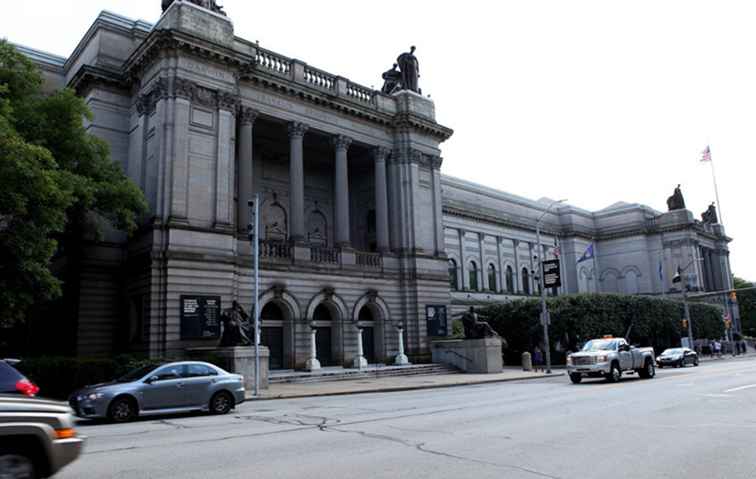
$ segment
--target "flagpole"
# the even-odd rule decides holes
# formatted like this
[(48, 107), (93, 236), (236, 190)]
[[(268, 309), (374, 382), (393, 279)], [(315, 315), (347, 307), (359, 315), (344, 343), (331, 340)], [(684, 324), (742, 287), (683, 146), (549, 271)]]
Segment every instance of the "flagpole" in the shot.
[(719, 218), (719, 223), (724, 225), (724, 222), (721, 203), (719, 198), (718, 191), (718, 187), (715, 174), (714, 163), (713, 165), (713, 159), (709, 161), (711, 168), (713, 182), (714, 186), (715, 194), (715, 198), (717, 203)]
[(597, 294), (600, 293), (599, 284), (599, 272), (597, 264), (597, 245), (595, 241), (592, 243), (593, 249), (593, 256), (592, 260), (593, 260), (594, 271), (595, 291)]

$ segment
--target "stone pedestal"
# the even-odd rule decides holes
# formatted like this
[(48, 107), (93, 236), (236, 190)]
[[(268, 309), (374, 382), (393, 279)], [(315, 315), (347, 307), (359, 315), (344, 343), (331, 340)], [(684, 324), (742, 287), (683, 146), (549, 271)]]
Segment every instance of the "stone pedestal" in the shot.
[[(197, 348), (187, 349), (186, 352), (190, 359), (199, 361), (213, 359), (221, 367), (229, 372), (242, 375), (244, 379), (244, 384), (246, 391), (250, 393), (254, 391), (255, 377), (255, 351), (254, 347), (246, 346), (244, 347), (212, 348)], [(260, 378), (259, 387), (262, 389), (268, 389), (269, 355), (269, 349), (262, 345), (259, 347), (260, 357)]]
[(498, 338), (486, 338), (470, 340), (441, 340), (432, 342), (432, 359), (434, 363), (442, 363), (451, 365), (465, 372), (472, 373), (499, 373), (503, 371), (502, 350), (502, 341)]
[(368, 367), (368, 363), (364, 355), (362, 332), (362, 328), (357, 328), (357, 341), (358, 349), (357, 356), (354, 358), (352, 366), (356, 369), (364, 369)]
[(306, 362), (305, 369), (308, 371), (315, 371), (321, 369), (321, 365), (317, 357), (317, 345), (316, 340), (317, 332), (316, 328), (312, 327), (311, 332), (311, 339), (310, 358)]
[(398, 366), (408, 365), (411, 363), (405, 353), (404, 346), (404, 332), (402, 327), (397, 327), (398, 337), (398, 347), (399, 351), (394, 360), (394, 364)]

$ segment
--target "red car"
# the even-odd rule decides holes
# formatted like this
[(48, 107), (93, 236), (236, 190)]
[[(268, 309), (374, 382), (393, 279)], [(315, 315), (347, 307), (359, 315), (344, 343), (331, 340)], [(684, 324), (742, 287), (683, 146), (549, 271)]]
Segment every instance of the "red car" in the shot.
[(39, 391), (39, 387), (33, 383), (24, 376), (11, 365), (8, 360), (0, 360), (0, 394), (20, 394), (30, 397), (34, 397)]

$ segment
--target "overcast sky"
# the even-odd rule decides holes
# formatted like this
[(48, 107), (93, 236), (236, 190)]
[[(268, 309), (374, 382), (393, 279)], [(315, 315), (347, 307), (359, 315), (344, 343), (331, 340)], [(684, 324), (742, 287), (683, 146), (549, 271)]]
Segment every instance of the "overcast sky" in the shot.
[[(733, 237), (731, 261), (735, 274), (756, 281), (756, 248), (753, 243), (754, 160), (756, 156), (756, 1), (589, 0), (466, 1), (386, 0), (368, 3), (351, 0), (303, 1), (220, 0), (235, 25), (235, 34), (265, 47), (365, 85), (381, 88), (380, 73), (390, 68), (397, 55), (416, 44), (421, 72), (420, 87), (436, 101), (437, 121), (456, 130), (453, 138), (443, 145), (444, 173), (534, 199), (542, 197), (562, 198), (579, 207), (595, 211), (618, 201), (644, 204), (666, 211), (666, 199), (680, 182), (689, 208), (698, 216), (714, 199), (710, 167), (699, 162), (701, 151), (710, 143), (717, 173), (724, 220), (728, 234)], [(154, 23), (160, 15), (160, 0), (29, 0), (7, 3), (0, 18), (0, 34), (11, 41), (64, 56), (69, 55), (101, 9)]]

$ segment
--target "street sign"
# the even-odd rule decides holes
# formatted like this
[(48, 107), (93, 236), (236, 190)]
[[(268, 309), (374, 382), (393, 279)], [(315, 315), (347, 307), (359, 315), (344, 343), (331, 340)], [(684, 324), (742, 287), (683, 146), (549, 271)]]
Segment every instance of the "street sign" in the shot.
[(181, 339), (216, 339), (220, 337), (220, 328), (221, 296), (206, 296), (182, 295), (180, 298), (180, 329)]
[(426, 305), (427, 333), (429, 337), (444, 337), (448, 335), (447, 316), (446, 305)]
[(542, 265), (542, 269), (544, 277), (544, 284), (545, 288), (555, 288), (561, 286), (561, 279), (560, 262), (557, 258), (557, 260), (553, 260), (543, 261)]

